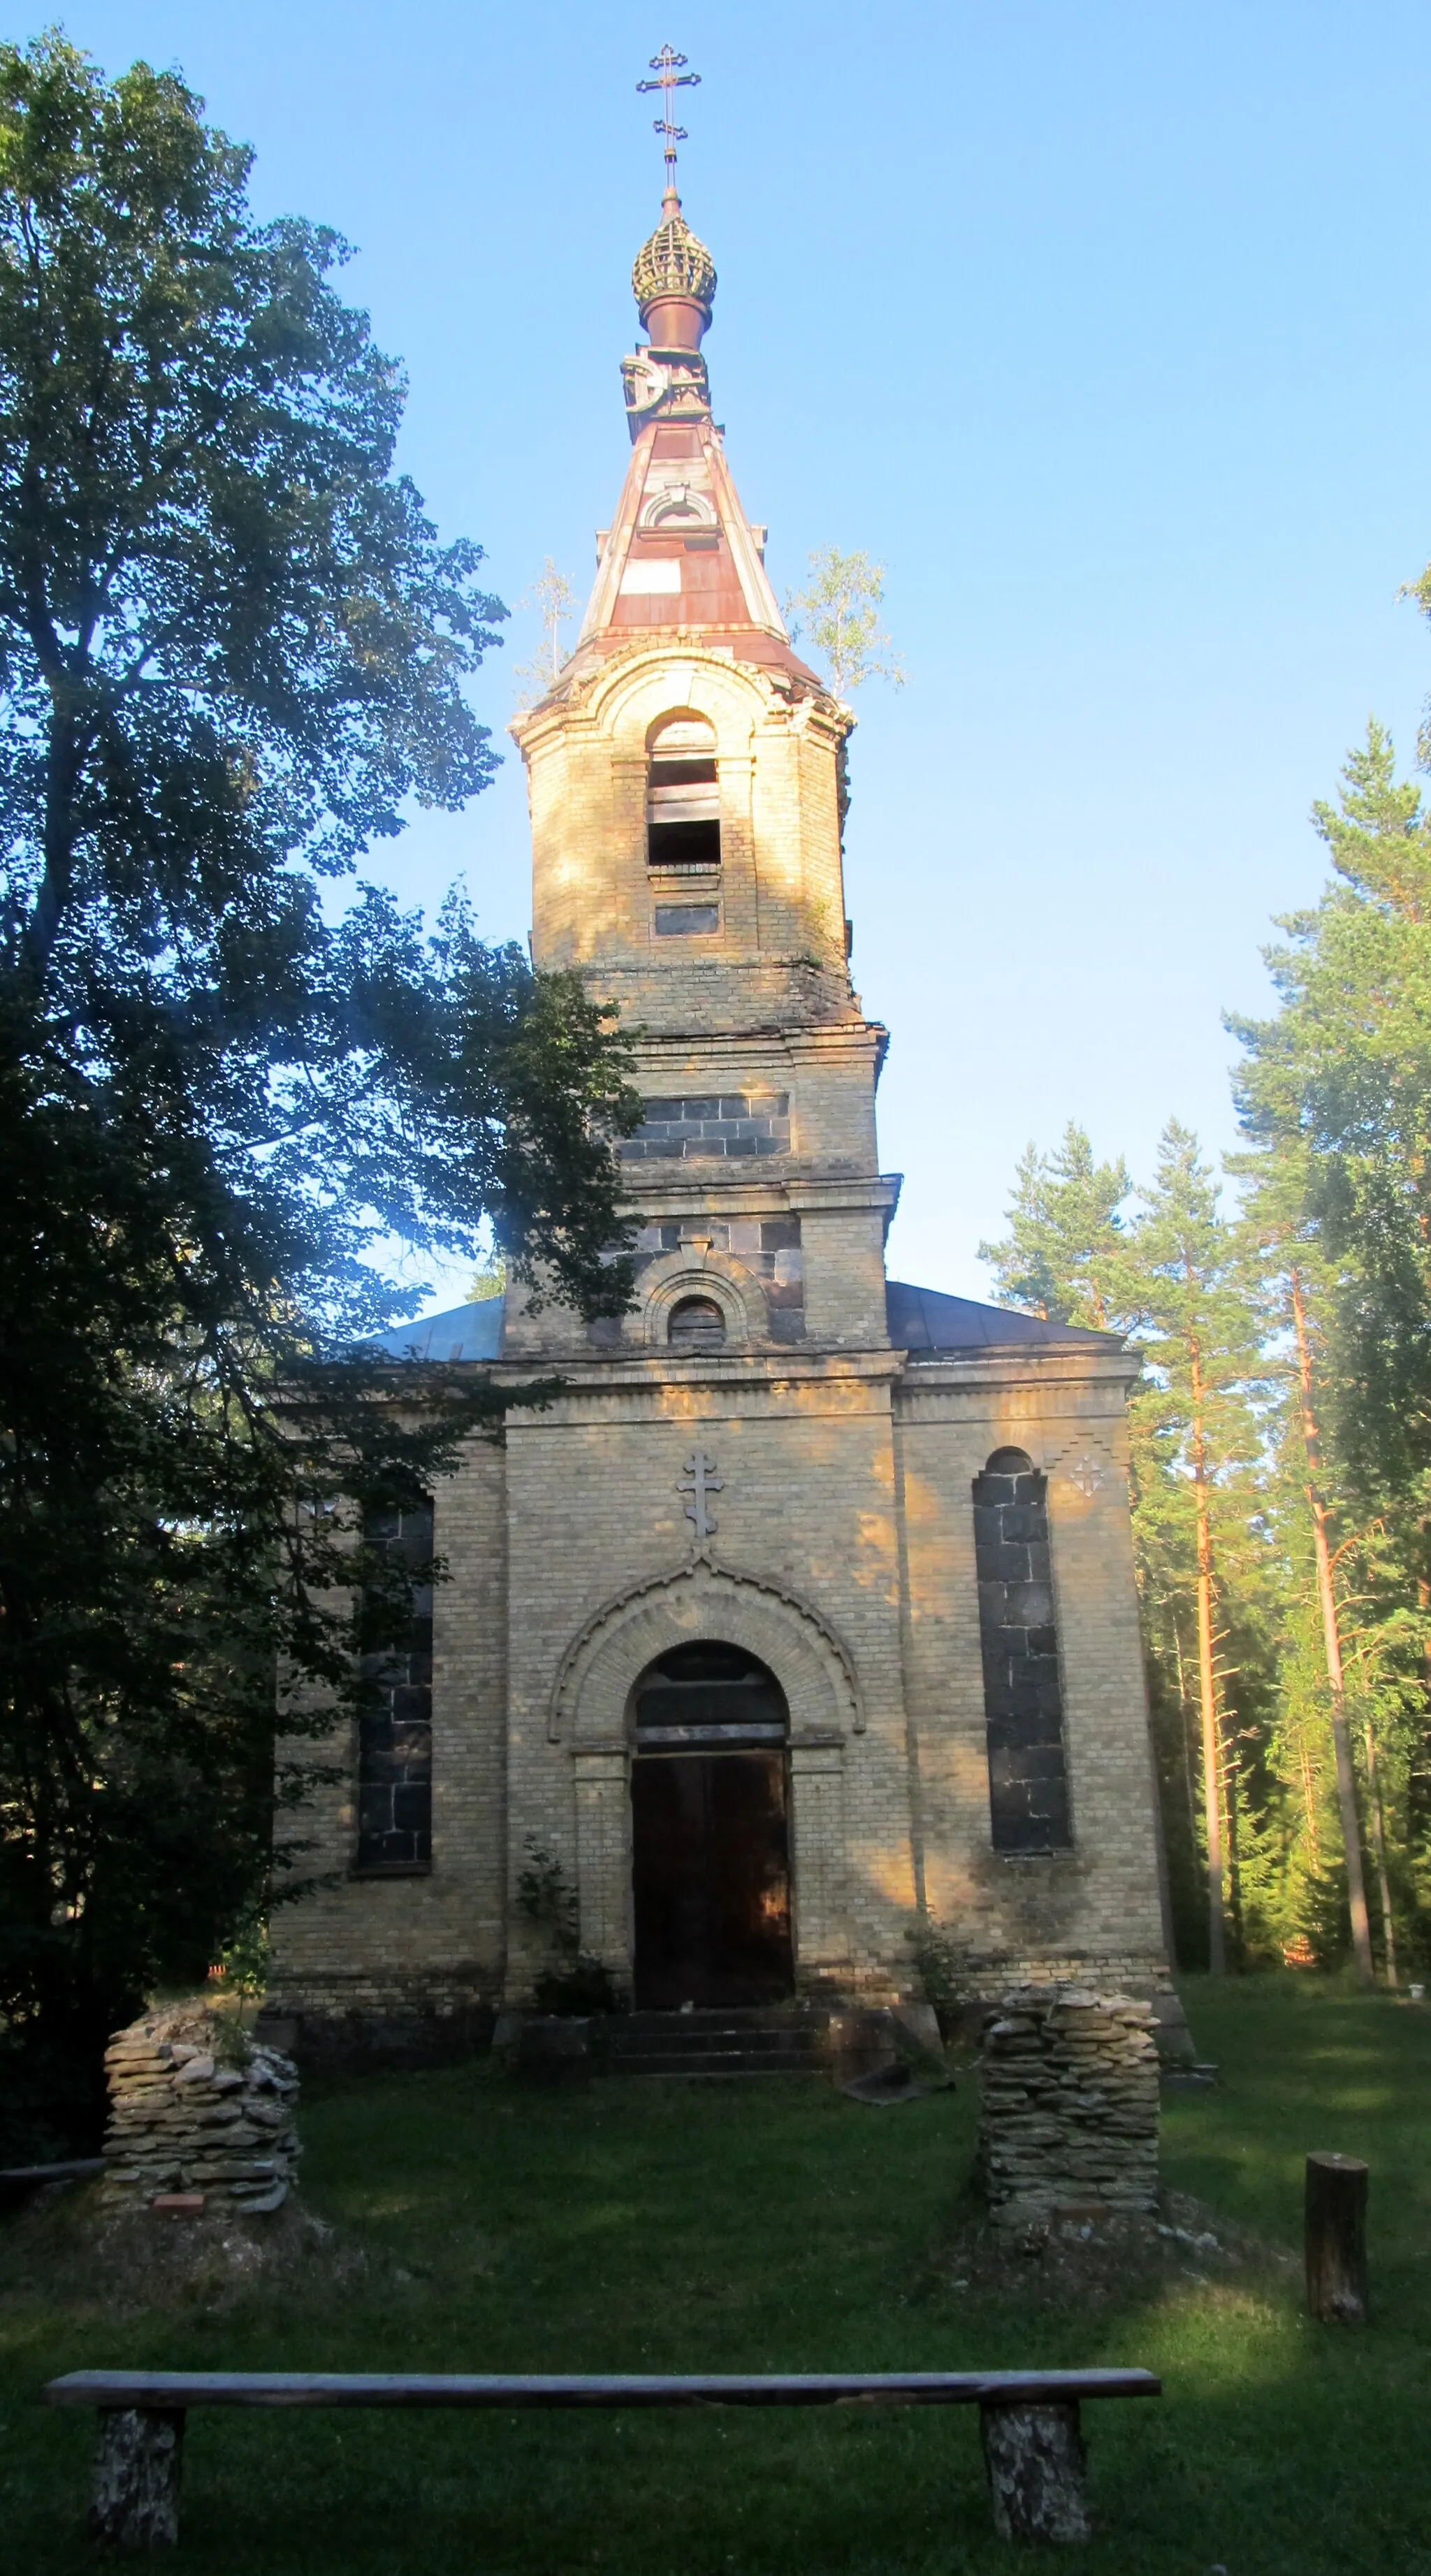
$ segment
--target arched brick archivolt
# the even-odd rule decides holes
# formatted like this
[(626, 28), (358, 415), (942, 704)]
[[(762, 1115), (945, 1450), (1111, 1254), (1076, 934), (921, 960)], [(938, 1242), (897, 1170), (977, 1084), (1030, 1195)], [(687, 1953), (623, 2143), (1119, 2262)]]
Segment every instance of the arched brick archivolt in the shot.
[(634, 1588), (598, 1612), (565, 1656), (552, 1697), (548, 1732), (570, 1746), (575, 1770), (578, 1884), (581, 1944), (627, 1984), (631, 1967), (630, 1694), (641, 1673), (661, 1654), (700, 1637), (740, 1646), (770, 1667), (785, 1691), (791, 1722), (792, 1856), (798, 1976), (807, 1985), (839, 1969), (848, 1960), (843, 1772), (846, 1739), (863, 1728), (863, 1711), (853, 1663), (840, 1639), (810, 1606), (782, 1588), (700, 1557)]
[(583, 710), (589, 722), (608, 736), (619, 752), (647, 754), (649, 734), (670, 718), (697, 717), (713, 726), (718, 756), (749, 751), (752, 732), (777, 708), (785, 709), (770, 682), (694, 644), (675, 658), (667, 648), (642, 650), (609, 665), (589, 689)]
[(647, 1345), (660, 1348), (668, 1343), (672, 1310), (686, 1297), (698, 1295), (711, 1298), (722, 1310), (728, 1342), (743, 1343), (770, 1339), (769, 1307), (763, 1287), (753, 1272), (732, 1257), (712, 1250), (700, 1254), (689, 1249), (658, 1256), (643, 1270), (638, 1287), (645, 1301), (638, 1324)]

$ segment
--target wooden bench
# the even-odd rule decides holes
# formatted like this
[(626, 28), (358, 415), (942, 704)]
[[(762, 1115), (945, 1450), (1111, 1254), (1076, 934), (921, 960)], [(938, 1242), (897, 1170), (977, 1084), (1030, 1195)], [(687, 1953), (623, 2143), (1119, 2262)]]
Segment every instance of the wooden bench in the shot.
[(44, 2394), (52, 2405), (97, 2407), (101, 2426), (89, 2527), (95, 2538), (130, 2552), (176, 2542), (184, 2421), (192, 2407), (441, 2407), (474, 2409), (977, 2404), (996, 2528), (1004, 2539), (1080, 2542), (1090, 2536), (1079, 2411), (1083, 2399), (1158, 2396), (1162, 2383), (1146, 2370), (678, 2376), (422, 2375), (80, 2371), (51, 2381)]
[(9, 2206), (26, 2199), (41, 2189), (55, 2185), (96, 2179), (106, 2171), (105, 2158), (99, 2157), (0, 2169), (0, 2206)]

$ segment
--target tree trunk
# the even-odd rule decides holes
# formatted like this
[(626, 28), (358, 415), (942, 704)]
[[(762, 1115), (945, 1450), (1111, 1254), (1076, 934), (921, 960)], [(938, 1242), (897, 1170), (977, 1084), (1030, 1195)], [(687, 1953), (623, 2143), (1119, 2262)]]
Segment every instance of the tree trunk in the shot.
[(176, 2545), (185, 2412), (109, 2407), (99, 2412), (100, 2434), (89, 2519), (91, 2536), (127, 2554)]
[(1319, 1839), (1310, 1752), (1304, 1730), (1299, 1728), (1298, 1757), (1303, 1793), (1307, 1835), (1314, 1873), (1320, 1866)]
[(1195, 1338), (1190, 1345), (1192, 1408), (1192, 1450), (1197, 1549), (1197, 1626), (1208, 1880), (1209, 1971), (1214, 1977), (1226, 1974), (1225, 1907), (1220, 1734), (1217, 1705), (1213, 1639), (1213, 1561), (1207, 1481), (1203, 1387), (1200, 1348)]
[(1306, 1489), (1311, 1517), (1326, 1666), (1331, 1694), (1331, 1715), (1341, 1821), (1347, 1868), (1351, 1929), (1358, 1976), (1365, 1987), (1374, 1987), (1375, 1980), (1364, 1879), (1355, 1780), (1346, 1715), (1343, 1665), (1327, 1528), (1327, 1512), (1319, 1490), (1319, 1440), (1306, 1313), (1299, 1275), (1294, 1265), (1290, 1274), (1292, 1312), (1297, 1346), (1303, 1440), (1307, 1471)]
[(1364, 1730), (1369, 1818), (1377, 1875), (1383, 1927), (1387, 1982), (1393, 1990), (1398, 1984), (1395, 1938), (1385, 1840), (1384, 1819), (1376, 1761), (1375, 1737), (1371, 1716), (1364, 1718)]
[(1305, 2250), (1308, 2305), (1311, 2313), (1323, 2322), (1362, 2324), (1367, 2320), (1366, 2218), (1370, 2169), (1363, 2161), (1335, 2153), (1313, 2153), (1306, 2158), (1305, 2201)]
[(1085, 2490), (1086, 2457), (1076, 2401), (1039, 2404), (980, 2404), (981, 2436), (997, 2534), (1004, 2540), (1080, 2544), (1093, 2537)]

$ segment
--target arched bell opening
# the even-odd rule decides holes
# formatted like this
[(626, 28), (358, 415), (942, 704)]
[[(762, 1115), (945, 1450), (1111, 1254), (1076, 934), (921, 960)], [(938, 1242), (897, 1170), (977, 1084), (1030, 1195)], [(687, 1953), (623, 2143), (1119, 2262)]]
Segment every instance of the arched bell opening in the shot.
[(681, 1644), (646, 1667), (631, 1695), (634, 1942), (634, 1992), (638, 2009), (748, 2007), (784, 2000), (794, 1991), (790, 1877), (788, 1707), (781, 1685), (768, 1667), (736, 1645), (712, 1640)]
[(679, 875), (703, 875), (719, 870), (721, 859), (720, 805), (715, 730), (708, 720), (688, 711), (673, 715), (660, 723), (649, 740), (646, 813), (648, 866), (653, 871)]
[(711, 1297), (692, 1295), (680, 1299), (671, 1309), (668, 1326), (668, 1346), (674, 1350), (706, 1351), (723, 1348), (727, 1337), (726, 1319), (720, 1303)]

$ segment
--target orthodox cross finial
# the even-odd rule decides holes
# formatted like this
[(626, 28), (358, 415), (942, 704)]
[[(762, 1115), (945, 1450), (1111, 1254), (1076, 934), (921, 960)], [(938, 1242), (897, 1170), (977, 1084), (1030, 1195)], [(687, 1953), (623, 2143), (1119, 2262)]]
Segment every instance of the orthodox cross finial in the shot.
[(687, 138), (687, 130), (672, 121), (673, 93), (681, 87), (700, 85), (700, 74), (683, 69), (689, 59), (665, 42), (658, 54), (650, 58), (650, 68), (658, 77), (636, 83), (638, 94), (663, 92), (663, 114), (653, 121), (653, 130), (664, 138), (664, 155), (667, 193), (675, 192), (676, 145)]

